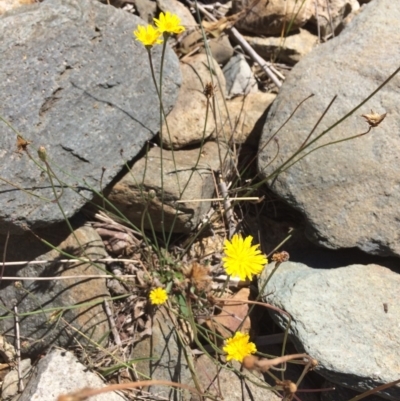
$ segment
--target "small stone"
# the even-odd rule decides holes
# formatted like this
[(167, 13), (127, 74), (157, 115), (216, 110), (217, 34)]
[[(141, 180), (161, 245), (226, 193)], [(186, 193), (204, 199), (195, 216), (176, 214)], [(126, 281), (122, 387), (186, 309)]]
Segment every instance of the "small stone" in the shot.
[[(241, 15), (235, 25), (239, 31), (256, 35), (263, 35), (267, 36), (274, 35), (281, 35), (283, 27), (291, 25), (291, 30), (295, 30), (304, 25), (311, 18), (311, 9), (305, 6), (305, 2), (296, 0), (261, 0), (257, 2), (253, 0), (233, 0), (232, 7), (234, 13), (244, 12), (244, 15)], [(310, 3), (315, 4), (311, 1)]]
[(223, 71), (226, 80), (226, 84), (227, 92), (228, 97), (232, 97), (240, 95), (246, 95), (250, 93), (254, 93), (258, 91), (257, 82), (249, 65), (246, 60), (245, 55), (238, 53), (230, 59), (228, 63), (224, 66)]
[[(213, 172), (219, 168), (219, 158), (218, 153), (223, 150), (215, 142), (206, 142), (201, 149), (173, 151), (163, 150), (162, 155), (164, 161), (161, 165), (160, 148), (151, 148), (147, 155), (140, 159), (124, 177), (114, 185), (107, 197), (126, 217), (138, 227), (151, 228), (158, 232), (163, 232), (187, 233), (192, 231), (201, 220), (204, 214), (208, 212), (211, 202), (200, 200), (212, 197), (214, 192)], [(186, 200), (181, 203), (177, 203), (178, 200)], [(145, 211), (149, 216), (142, 216)], [(196, 162), (199, 157), (199, 161), (196, 167)], [(179, 192), (184, 190), (183, 194)]]
[(208, 113), (207, 123), (205, 128), (206, 111), (209, 106), (206, 98), (203, 93), (206, 84), (210, 83), (216, 87), (215, 96), (215, 101), (217, 105), (216, 110), (217, 131), (221, 130), (221, 121), (226, 120), (226, 113), (224, 107), (225, 87), (226, 87), (224, 74), (218, 64), (213, 58), (209, 58), (204, 54), (198, 54), (191, 57), (187, 57), (181, 65), (181, 69), (183, 78), (183, 83), (179, 93), (178, 99), (172, 111), (167, 118), (169, 129), (169, 134), (164, 123), (162, 142), (164, 147), (178, 149), (188, 146), (197, 145), (206, 140), (216, 131), (216, 126), (212, 112)]
[[(85, 366), (81, 364), (71, 352), (58, 349), (54, 349), (39, 361), (32, 376), (19, 400), (20, 401), (31, 401), (35, 400), (46, 401), (52, 401), (57, 400), (58, 396), (73, 393), (84, 388), (103, 388), (105, 385), (98, 375), (91, 371)], [(126, 401), (125, 397), (114, 391), (101, 394), (90, 398), (91, 401)]]
[(289, 65), (293, 65), (300, 61), (302, 57), (311, 52), (318, 42), (318, 37), (303, 29), (299, 29), (299, 31), (289, 35), (285, 38), (275, 37), (269, 37), (265, 38), (259, 37), (253, 37), (245, 36), (245, 38), (253, 49), (264, 59), (268, 61), (274, 61), (284, 63)]

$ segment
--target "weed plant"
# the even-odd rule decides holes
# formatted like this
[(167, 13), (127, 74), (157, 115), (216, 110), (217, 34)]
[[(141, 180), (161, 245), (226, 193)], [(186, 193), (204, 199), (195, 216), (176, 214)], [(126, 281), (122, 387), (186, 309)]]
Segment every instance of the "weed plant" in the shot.
[[(171, 136), (166, 114), (163, 105), (163, 68), (167, 43), (171, 35), (182, 33), (184, 29), (176, 15), (167, 12), (154, 21), (156, 25), (139, 26), (134, 33), (136, 39), (143, 45), (149, 61), (149, 69), (159, 101), (160, 136), (161, 186), (160, 194), (145, 190), (143, 185), (144, 177), (136, 177), (126, 161), (126, 166), (141, 191), (141, 196), (144, 207), (141, 226), (135, 226), (103, 194), (102, 188), (93, 188), (82, 177), (73, 177), (77, 182), (87, 187), (102, 200), (95, 205), (111, 225), (120, 226), (120, 222), (145, 244), (139, 250), (144, 272), (140, 283), (140, 294), (149, 301), (150, 318), (159, 308), (165, 308), (175, 321), (183, 322), (190, 329), (182, 330), (182, 324), (176, 326), (177, 335), (186, 353), (185, 357), (192, 369), (194, 387), (179, 383), (154, 380), (135, 370), (136, 359), (124, 360), (123, 352), (115, 352), (96, 343), (82, 332), (77, 333), (108, 359), (109, 364), (98, 369), (105, 375), (116, 375), (123, 369), (127, 370), (138, 382), (112, 385), (100, 390), (85, 389), (73, 394), (59, 397), (59, 401), (75, 401), (108, 391), (135, 388), (152, 385), (163, 385), (187, 390), (203, 399), (216, 400), (219, 395), (203, 388), (197, 376), (192, 349), (209, 356), (217, 368), (232, 371), (239, 377), (260, 384), (256, 374), (245, 377), (241, 369), (230, 362), (237, 361), (251, 372), (259, 372), (269, 375), (277, 385), (271, 387), (265, 384), (265, 388), (283, 396), (284, 400), (301, 399), (297, 394), (299, 386), (307, 373), (318, 363), (306, 354), (286, 354), (286, 344), (291, 318), (286, 312), (264, 302), (257, 295), (254, 300), (234, 300), (231, 295), (235, 290), (233, 279), (240, 279), (243, 284), (249, 286), (269, 261), (251, 236), (238, 232), (235, 211), (240, 202), (258, 200), (257, 191), (303, 158), (322, 147), (357, 138), (368, 133), (374, 127), (377, 115), (368, 117), (369, 128), (366, 132), (352, 135), (347, 138), (319, 145), (319, 141), (332, 129), (350, 117), (398, 73), (399, 68), (367, 98), (333, 125), (312, 139), (312, 135), (318, 124), (295, 153), (287, 156), (286, 161), (264, 180), (256, 178), (244, 180), (252, 162), (239, 167), (236, 148), (233, 143), (233, 132), (217, 132), (217, 142), (220, 148), (220, 173), (216, 180), (216, 211), (195, 231), (183, 240), (172, 235), (173, 227), (156, 233), (149, 208), (155, 197), (160, 196), (161, 204), (165, 204), (163, 185), (163, 136)], [(214, 310), (224, 313), (224, 307), (240, 303), (249, 304), (248, 316), (256, 305), (286, 315), (288, 323), (284, 335), (281, 355), (273, 356), (260, 353), (251, 335), (242, 328), (245, 318), (228, 334), (223, 335), (212, 315)], [(60, 202), (64, 189), (68, 186), (59, 176), (71, 176), (53, 160), (44, 146), (40, 146), (35, 157), (30, 150), (30, 142), (1, 116), (2, 121), (14, 130), (19, 151), (28, 157), (47, 177), (53, 190), (53, 197), (41, 201), (57, 203), (73, 236), (74, 232)], [(210, 267), (206, 261), (191, 259), (190, 255), (193, 244), (208, 230), (214, 218), (218, 219), (224, 228), (225, 238), (222, 251), (221, 267), (225, 274), (225, 280), (220, 286), (214, 283)], [(200, 144), (199, 153), (187, 182), (182, 182), (176, 177), (181, 200), (189, 183), (199, 164), (208, 120), (212, 118), (217, 128), (217, 108), (227, 106), (216, 103), (215, 91), (221, 89), (212, 72), (213, 66), (204, 31), (203, 32), (209, 62), (210, 82), (204, 82), (204, 95), (207, 100), (203, 137)], [(46, 242), (49, 247), (56, 250), (70, 262), (93, 263), (108, 277), (131, 287), (133, 277), (114, 274), (100, 266), (101, 260), (91, 260), (90, 255), (85, 255), (84, 244), (80, 244), (80, 256), (63, 251), (53, 244)], [(50, 310), (40, 306), (40, 310), (17, 314), (20, 318), (37, 313), (46, 313), (76, 331), (62, 316), (67, 309), (89, 306), (104, 301), (100, 300), (88, 303)], [(286, 363), (296, 363), (305, 367), (295, 383), (285, 379)], [(160, 74), (156, 77), (152, 54), (153, 46), (162, 46)], [(284, 252), (277, 252), (271, 257), (275, 265), (272, 275), (289, 256)], [(1, 177), (3, 182), (32, 196), (39, 196)], [(106, 302), (123, 302), (130, 294), (108, 298)], [(208, 315), (211, 326), (201, 324), (199, 316)], [(15, 318), (16, 312), (10, 310), (5, 318)], [(277, 368), (281, 370), (280, 378), (270, 371)], [(265, 145), (266, 147), (279, 133), (279, 129)], [(113, 330), (113, 337), (115, 344), (118, 335)], [(8, 264), (3, 256), (3, 269)], [(114, 262), (127, 261), (117, 257)], [(160, 218), (164, 221), (164, 208)], [(381, 390), (382, 386), (367, 394)], [(319, 122), (333, 103), (334, 98)], [(359, 395), (351, 401), (362, 399)]]

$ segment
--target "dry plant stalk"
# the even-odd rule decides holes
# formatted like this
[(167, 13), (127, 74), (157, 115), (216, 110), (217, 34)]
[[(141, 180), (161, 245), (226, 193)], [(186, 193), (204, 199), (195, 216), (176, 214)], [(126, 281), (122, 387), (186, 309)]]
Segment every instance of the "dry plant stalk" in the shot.
[(246, 369), (251, 370), (255, 370), (264, 373), (273, 367), (280, 364), (285, 363), (292, 360), (301, 359), (307, 359), (310, 363), (312, 369), (318, 365), (318, 361), (317, 361), (306, 354), (293, 354), (291, 355), (287, 355), (271, 359), (262, 358), (258, 358), (252, 355), (246, 356), (243, 361), (243, 365)]
[(91, 397), (101, 394), (113, 391), (123, 390), (130, 389), (147, 386), (156, 385), (162, 385), (174, 387), (188, 390), (193, 393), (201, 396), (203, 395), (194, 388), (187, 385), (168, 381), (160, 380), (147, 380), (131, 383), (122, 383), (110, 385), (99, 389), (84, 388), (76, 392), (64, 395), (60, 395), (57, 399), (57, 401), (84, 401)]

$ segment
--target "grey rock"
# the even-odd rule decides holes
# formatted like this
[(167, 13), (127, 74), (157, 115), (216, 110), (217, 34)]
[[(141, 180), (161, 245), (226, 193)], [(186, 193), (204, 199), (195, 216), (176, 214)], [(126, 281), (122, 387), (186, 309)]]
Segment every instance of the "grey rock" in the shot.
[[(317, 244), (333, 249), (357, 247), (365, 252), (373, 254), (400, 256), (400, 214), (397, 205), (400, 201), (399, 182), (400, 154), (400, 142), (397, 134), (400, 124), (400, 116), (398, 111), (400, 78), (398, 74), (389, 84), (352, 115), (315, 143), (308, 149), (314, 149), (319, 145), (366, 132), (369, 126), (359, 114), (369, 114), (371, 109), (380, 114), (388, 111), (386, 119), (368, 135), (357, 139), (321, 148), (301, 160), (279, 176), (271, 189), (305, 216), (307, 225), (306, 235)], [(400, 45), (400, 32), (395, 26), (400, 17), (400, 3), (387, 0), (369, 3), (339, 37), (319, 47), (296, 64), (282, 87), (267, 117), (260, 144), (262, 148), (258, 161), (260, 173), (264, 179), (275, 171), (299, 149), (334, 96), (338, 96), (312, 136), (310, 142), (367, 98), (400, 64), (400, 54), (392, 49)], [(265, 147), (280, 127), (278, 135), (279, 151), (276, 158), (277, 147), (274, 141)], [(311, 94), (315, 95), (300, 106), (290, 120), (282, 127), (296, 107)]]
[[(259, 281), (259, 286), (263, 296), (263, 300), (288, 312), (292, 318), (290, 333), (291, 338), (299, 352), (306, 352), (320, 363), (315, 370), (327, 379), (341, 386), (361, 392), (374, 388), (382, 384), (397, 380), (400, 375), (400, 334), (398, 329), (400, 322), (400, 294), (398, 290), (400, 283), (400, 275), (378, 265), (354, 265), (328, 270), (313, 269), (298, 263), (286, 262), (281, 265), (265, 286), (266, 281), (275, 265), (273, 263), (264, 270)], [(400, 386), (395, 386), (379, 392), (380, 396), (393, 401), (400, 399)], [(287, 324), (287, 316), (272, 312), (273, 319), (284, 329)]]
[[(72, 263), (59, 262), (66, 257), (55, 249), (36, 259), (49, 261), (49, 263), (37, 265), (31, 264), (13, 272), (13, 276), (24, 277), (32, 277), (32, 280), (21, 280), (17, 286), (11, 282), (0, 289), (0, 298), (3, 304), (0, 322), (0, 332), (10, 341), (14, 341), (15, 335), (15, 326), (12, 311), (15, 304), (20, 315), (20, 332), (22, 340), (21, 347), (23, 353), (39, 353), (52, 344), (67, 346), (76, 339), (83, 344), (88, 343), (74, 328), (95, 341), (102, 344), (106, 341), (109, 330), (108, 320), (102, 306), (102, 299), (109, 296), (104, 278), (95, 279), (75, 278), (73, 276), (98, 275), (103, 274), (104, 264), (100, 263), (93, 264), (80, 262)], [(64, 241), (57, 247), (62, 251), (76, 256), (89, 257), (93, 259), (103, 258), (107, 256), (101, 239), (95, 230), (87, 225), (76, 230)], [(33, 278), (56, 276), (72, 276), (72, 278), (59, 280), (39, 281)], [(76, 307), (80, 303), (89, 303), (89, 305)]]
[(284, 38), (276, 37), (254, 37), (246, 36), (245, 38), (253, 49), (263, 58), (266, 60), (273, 60), (290, 65), (293, 65), (300, 61), (305, 55), (311, 52), (317, 43), (318, 37), (304, 29), (299, 29), (299, 31)]
[(257, 82), (249, 65), (246, 60), (245, 55), (238, 53), (230, 59), (228, 63), (224, 66), (223, 71), (225, 77), (226, 83), (226, 88), (228, 97), (232, 97), (240, 95), (244, 95), (257, 92), (258, 90)]
[[(48, 0), (39, 4), (14, 10), (0, 18), (0, 50), (2, 57), (0, 68), (0, 89), (2, 96), (0, 114), (31, 143), (28, 148), (32, 157), (16, 151), (16, 133), (1, 122), (3, 133), (0, 138), (0, 233), (21, 233), (28, 227), (34, 229), (52, 224), (63, 219), (58, 204), (51, 201), (55, 198), (49, 179), (36, 155), (39, 146), (45, 146), (50, 164), (57, 177), (53, 179), (60, 195), (60, 180), (65, 186), (60, 203), (66, 215), (71, 216), (93, 197), (92, 188), (98, 190), (103, 167), (105, 170), (101, 185), (106, 186), (124, 166), (119, 150), (124, 149), (124, 159), (129, 160), (136, 156), (146, 142), (157, 133), (159, 125), (157, 96), (151, 77), (147, 53), (144, 47), (134, 39), (132, 32), (142, 20), (123, 11), (89, 0)], [(164, 73), (164, 109), (168, 113), (174, 104), (180, 83), (180, 74), (178, 60), (169, 47), (166, 53)], [(158, 75), (161, 50), (159, 46), (152, 50), (154, 64)], [(34, 164), (33, 158), (37, 160), (40, 167)]]
[[(88, 370), (86, 366), (82, 365), (71, 352), (58, 349), (54, 349), (39, 361), (31, 378), (19, 400), (20, 401), (30, 401), (34, 400), (47, 401), (56, 401), (58, 396), (75, 392), (84, 388), (101, 388), (106, 386), (97, 374)], [(108, 392), (96, 396), (90, 397), (90, 401), (122, 401), (126, 400), (124, 397), (116, 392)]]
[[(1, 394), (2, 400), (7, 400), (11, 398), (17, 394), (19, 390), (19, 385), (18, 387), (19, 380), (19, 376), (17, 368), (15, 368), (8, 373), (4, 378), (1, 388)], [(23, 380), (25, 382), (29, 372), (31, 368), (31, 359), (25, 359), (20, 361), (19, 366), (20, 373)]]
[[(224, 146), (220, 147), (214, 142), (204, 143), (203, 149), (172, 151), (163, 150), (161, 163), (160, 148), (151, 148), (147, 155), (138, 161), (126, 175), (113, 186), (107, 197), (126, 217), (138, 227), (142, 228), (142, 220), (146, 229), (154, 228), (157, 232), (189, 232), (193, 230), (208, 211), (212, 202), (207, 201), (203, 202), (193, 200), (211, 198), (214, 192), (214, 186), (213, 171), (219, 170), (219, 152), (223, 152)], [(142, 219), (144, 211), (149, 215)], [(185, 200), (185, 202), (177, 203), (178, 200)], [(199, 157), (199, 161), (196, 167), (196, 162)]]

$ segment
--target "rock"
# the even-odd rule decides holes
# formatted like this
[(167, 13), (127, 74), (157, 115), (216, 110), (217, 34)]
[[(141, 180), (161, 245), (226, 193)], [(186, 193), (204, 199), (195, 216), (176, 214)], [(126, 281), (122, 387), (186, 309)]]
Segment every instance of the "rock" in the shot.
[[(306, 157), (281, 174), (271, 189), (306, 217), (306, 235), (317, 244), (333, 249), (356, 247), (371, 254), (400, 256), (399, 232), (400, 210), (396, 205), (400, 203), (398, 180), (400, 144), (396, 129), (400, 124), (400, 116), (397, 111), (400, 98), (397, 88), (400, 84), (400, 78), (398, 74), (383, 90), (379, 92), (359, 110), (317, 142), (312, 147), (366, 132), (369, 126), (359, 114), (370, 113), (371, 108), (378, 113), (388, 112), (387, 118), (367, 136), (322, 148)], [(334, 96), (339, 96), (312, 136), (311, 141), (348, 113), (374, 91), (394, 70), (393, 66), (400, 65), (400, 54), (391, 51), (396, 44), (400, 45), (400, 31), (394, 27), (400, 18), (400, 3), (384, 0), (368, 4), (341, 35), (316, 49), (296, 65), (289, 75), (268, 114), (260, 144), (263, 148), (259, 155), (258, 163), (261, 177), (266, 178), (299, 149)], [(279, 152), (276, 157), (276, 146), (274, 142), (265, 147), (265, 145), (278, 130)], [(311, 94), (315, 95), (299, 107), (289, 121), (282, 127), (291, 114)], [(392, 45), (387, 48), (388, 40)], [(379, 36), (374, 35), (379, 30)]]
[(200, 29), (194, 29), (189, 34), (189, 32), (185, 35), (184, 36), (179, 45), (179, 49), (181, 53), (185, 55), (189, 53), (195, 49), (196, 48), (202, 48), (204, 44), (203, 41), (203, 37), (201, 32)]
[(233, 0), (232, 7), (234, 13), (244, 12), (235, 25), (238, 30), (256, 35), (280, 35), (290, 23), (291, 30), (295, 30), (304, 25), (311, 18), (311, 11), (309, 7), (306, 7), (303, 1), (293, 0), (282, 1), (280, 0), (260, 0), (256, 2), (253, 0)]
[[(132, 32), (142, 20), (121, 10), (88, 0), (49, 0), (43, 3), (13, 10), (0, 19), (0, 26), (2, 62), (0, 66), (0, 89), (3, 101), (0, 106), (0, 114), (31, 143), (28, 147), (33, 159), (38, 160), (36, 151), (41, 144), (46, 148), (49, 162), (57, 177), (55, 181), (57, 193), (61, 192), (58, 180), (64, 183), (63, 193), (59, 200), (66, 215), (70, 217), (94, 196), (92, 188), (99, 189), (103, 169), (102, 185), (106, 186), (125, 165), (119, 151), (124, 148), (124, 159), (129, 160), (136, 156), (146, 142), (156, 134), (159, 127), (158, 100), (151, 76), (146, 51), (140, 43), (134, 40)], [(16, 133), (2, 122), (3, 134), (0, 138), (0, 190), (2, 194), (0, 206), (0, 233), (20, 234), (28, 227), (32, 229), (50, 225), (64, 219), (57, 203), (47, 174), (41, 170), (43, 164), (39, 161), (40, 169), (24, 151), (18, 152)], [(175, 101), (180, 83), (180, 75), (177, 58), (168, 47), (166, 54), (164, 73), (164, 109), (168, 113)], [(152, 50), (157, 71), (161, 51), (160, 46)]]
[(0, 15), (4, 14), (5, 12), (25, 5), (29, 5), (35, 3), (36, 0), (0, 0)]
[[(397, 380), (400, 375), (400, 334), (397, 329), (400, 323), (400, 294), (398, 290), (400, 283), (400, 276), (388, 269), (378, 265), (354, 265), (328, 270), (313, 269), (299, 263), (287, 262), (281, 265), (263, 290), (264, 283), (274, 267), (274, 262), (264, 270), (259, 281), (259, 288), (264, 296), (263, 300), (288, 312), (292, 317), (290, 336), (299, 352), (305, 352), (320, 362), (315, 371), (327, 379), (342, 386), (361, 392), (374, 388), (382, 384)], [(392, 400), (400, 400), (400, 385), (379, 392), (379, 396)], [(286, 315), (271, 313), (274, 319), (281, 328), (287, 327)]]
[(311, 15), (309, 22), (317, 31), (319, 27), (321, 37), (324, 38), (335, 34), (338, 27), (342, 24), (344, 19), (350, 14), (356, 11), (360, 8), (360, 3), (356, 0), (316, 0), (307, 2), (307, 7)]
[(265, 37), (252, 37), (246, 36), (245, 38), (253, 49), (265, 60), (272, 60), (290, 65), (296, 64), (302, 57), (311, 52), (316, 45), (318, 40), (318, 37), (303, 29), (299, 29), (299, 31), (289, 35), (285, 38), (271, 37), (263, 38)]
[(230, 59), (228, 63), (224, 66), (223, 71), (225, 77), (226, 83), (226, 88), (228, 97), (232, 97), (244, 95), (257, 92), (258, 90), (257, 82), (249, 65), (246, 60), (245, 55), (238, 53)]
[[(241, 377), (232, 370), (224, 369), (219, 368), (210, 358), (208, 355), (201, 355), (196, 361), (196, 371), (203, 388), (206, 389), (216, 396), (222, 395), (222, 399), (233, 401), (251, 400), (254, 401), (277, 401), (282, 399), (272, 391), (261, 375), (256, 372), (251, 373), (246, 370), (241, 370), (241, 365), (235, 361), (232, 364), (237, 371), (241, 371), (243, 376)], [(214, 386), (218, 382), (218, 389)]]
[(149, 0), (135, 0), (134, 3), (136, 9), (139, 15), (144, 21), (149, 22), (153, 22), (153, 18), (157, 17), (156, 16), (157, 10), (157, 3), (153, 1)]
[[(162, 308), (156, 312), (154, 319), (152, 338), (145, 339), (135, 346), (132, 357), (136, 359), (142, 358), (148, 360), (140, 360), (136, 365), (137, 370), (143, 374), (151, 377), (155, 380), (163, 380), (174, 381), (195, 387), (191, 372), (185, 357), (185, 351), (175, 331), (179, 330), (166, 309)], [(215, 396), (222, 395), (223, 399), (234, 401), (250, 399), (256, 401), (274, 401), (280, 398), (271, 391), (266, 390), (267, 385), (263, 379), (256, 374), (250, 374), (246, 371), (242, 372), (247, 380), (243, 380), (231, 370), (219, 368), (208, 355), (203, 355), (193, 360), (190, 351), (189, 356), (193, 365), (193, 371), (201, 388)], [(198, 400), (195, 394), (191, 396), (186, 390), (178, 392), (170, 388), (159, 386), (152, 386), (148, 391), (166, 399), (189, 400)], [(240, 363), (233, 363), (234, 367), (239, 371)], [(215, 386), (217, 380), (219, 385)]]
[[(221, 36), (209, 38), (208, 43), (209, 47), (212, 56), (219, 65), (225, 65), (234, 54), (234, 50), (229, 40), (228, 35), (224, 34), (219, 35)], [(195, 29), (190, 33), (185, 36), (181, 41), (179, 49), (183, 54), (187, 54), (199, 47), (201, 53), (206, 53), (204, 45), (203, 37), (200, 29)]]
[[(276, 95), (271, 93), (265, 93), (258, 91), (255, 93), (250, 93), (246, 96), (236, 97), (227, 102), (228, 110), (231, 123), (234, 128), (234, 133), (232, 139), (234, 143), (241, 144), (246, 143), (252, 146), (258, 147), (259, 140), (261, 135), (262, 129), (265, 123), (266, 111), (275, 99)], [(225, 124), (226, 132), (229, 132), (230, 127), (228, 122)]]
[[(74, 355), (70, 352), (58, 349), (54, 349), (39, 361), (32, 377), (18, 401), (30, 401), (34, 400), (47, 401), (55, 401), (59, 395), (63, 395), (75, 392), (84, 388), (101, 388), (106, 386), (98, 375), (88, 369), (78, 361)], [(91, 401), (123, 401), (126, 399), (117, 392), (108, 392), (90, 398)]]
[(185, 5), (180, 2), (176, 0), (157, 0), (157, 5), (161, 11), (166, 12), (168, 11), (172, 13), (177, 15), (180, 19), (182, 25), (186, 28), (193, 28), (197, 26), (196, 21), (193, 16), (189, 10)]
[[(363, 7), (358, 7), (360, 8), (357, 8), (345, 17), (340, 24), (335, 30), (335, 35), (339, 35), (351, 22), (363, 9)], [(369, 401), (368, 398), (367, 401)]]
[[(203, 149), (185, 150), (171, 152), (163, 149), (163, 163), (161, 167), (160, 148), (152, 148), (144, 158), (140, 159), (126, 175), (112, 187), (107, 197), (125, 216), (138, 227), (142, 227), (142, 216), (147, 207), (154, 231), (165, 232), (187, 233), (193, 230), (208, 211), (210, 207), (211, 202), (190, 201), (194, 200), (212, 198), (214, 191), (213, 171), (219, 170), (219, 151), (224, 151), (214, 142), (204, 143)], [(152, 229), (149, 220), (146, 216), (143, 220), (145, 229)], [(196, 169), (194, 170), (200, 152), (200, 158)], [(185, 202), (177, 203), (178, 200), (185, 200)]]
[[(208, 44), (213, 58), (217, 61), (217, 63), (221, 65), (225, 65), (232, 57), (234, 53), (234, 50), (229, 40), (228, 35), (224, 34), (216, 38), (210, 39)], [(205, 52), (204, 47), (200, 52)]]
[[(2, 384), (1, 389), (1, 394), (2, 400), (6, 400), (18, 394), (19, 390), (18, 384), (19, 378), (17, 368), (9, 372), (5, 377)], [(24, 384), (25, 383), (31, 368), (31, 359), (25, 359), (21, 361), (19, 367)]]
[[(109, 329), (107, 317), (103, 311), (102, 300), (109, 295), (104, 278), (96, 279), (72, 278), (76, 276), (95, 275), (104, 274), (96, 265), (104, 269), (104, 264), (100, 263), (93, 264), (87, 263), (62, 263), (57, 260), (67, 258), (56, 250), (52, 250), (36, 259), (51, 261), (46, 264), (26, 266), (17, 271), (13, 271), (13, 276), (24, 277), (32, 277), (32, 280), (24, 280), (16, 284), (8, 283), (0, 289), (0, 297), (4, 305), (0, 323), (0, 331), (9, 341), (13, 341), (15, 337), (13, 316), (10, 312), (16, 304), (20, 317), (20, 331), (22, 339), (21, 348), (23, 353), (39, 353), (53, 344), (61, 346), (67, 346), (77, 339), (82, 345), (87, 342), (75, 329), (90, 337), (92, 341), (105, 343)], [(93, 259), (103, 258), (107, 256), (100, 237), (90, 226), (83, 226), (77, 230), (58, 246), (60, 250), (76, 257), (88, 255)], [(34, 277), (59, 276), (73, 276), (69, 279), (45, 281), (36, 281)], [(82, 303), (92, 303), (82, 307), (75, 306)], [(24, 312), (31, 314), (23, 316)]]
[[(205, 122), (207, 106), (207, 99), (203, 93), (205, 84), (212, 82), (216, 86), (215, 99), (217, 105), (216, 110), (217, 130), (219, 133), (221, 121), (224, 121), (226, 117), (223, 100), (225, 96), (225, 79), (222, 71), (215, 60), (210, 57), (212, 73), (210, 73), (208, 61), (208, 57), (204, 54), (198, 54), (192, 57), (187, 57), (181, 65), (183, 80), (182, 86), (175, 106), (167, 118), (170, 134), (169, 135), (164, 123), (162, 143), (165, 147), (170, 148), (179, 149), (191, 145), (195, 145), (200, 143), (210, 137), (215, 130), (215, 125), (212, 110), (209, 110), (206, 129), (205, 128)], [(214, 102), (211, 98), (210, 103)]]
[(97, 0), (104, 4), (110, 5), (115, 7), (118, 8), (122, 8), (126, 2), (126, 0)]
[[(172, 381), (188, 385), (195, 388), (190, 369), (185, 356), (185, 350), (176, 332), (177, 328), (174, 324), (172, 315), (164, 308), (160, 308), (155, 314), (153, 319), (152, 336), (143, 340), (136, 345), (133, 351), (132, 358), (137, 359), (136, 370), (145, 376), (150, 377), (154, 380), (163, 380)], [(165, 386), (151, 386), (147, 391), (160, 397), (165, 397), (165, 399), (186, 401), (191, 399), (191, 393), (187, 390), (178, 390)]]

